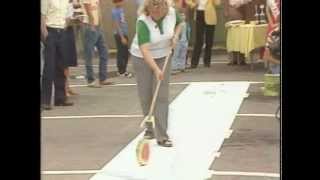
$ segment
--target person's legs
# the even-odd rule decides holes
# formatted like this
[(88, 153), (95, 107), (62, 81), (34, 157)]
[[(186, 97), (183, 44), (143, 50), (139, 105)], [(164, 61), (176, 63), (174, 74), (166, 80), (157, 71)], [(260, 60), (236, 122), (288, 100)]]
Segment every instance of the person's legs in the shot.
[[(156, 101), (154, 115), (156, 120), (155, 123), (155, 132), (157, 140), (158, 141), (168, 140), (169, 138), (167, 133), (168, 121), (168, 117), (169, 97), (169, 84), (171, 64), (170, 59), (164, 73), (164, 79), (161, 83), (158, 96)], [(163, 69), (164, 61), (165, 63), (165, 58), (160, 58), (162, 59), (156, 59), (156, 62), (161, 69)], [(153, 93), (155, 90), (155, 86), (156, 88), (157, 81), (155, 76), (153, 76)]]
[(70, 72), (69, 67), (67, 67), (64, 69), (65, 81), (65, 93), (67, 97), (71, 96), (72, 95), (79, 95), (79, 94), (70, 88), (69, 80), (70, 76)]
[[(128, 60), (129, 56), (128, 45), (122, 44), (120, 35), (115, 34), (117, 35), (114, 35), (116, 43), (117, 49), (117, 63), (118, 71), (121, 75), (122, 74), (126, 72)], [(126, 36), (125, 37), (128, 41), (128, 37)]]
[[(142, 58), (139, 58), (135, 56), (132, 56), (132, 60), (133, 66), (135, 73), (138, 91), (138, 95), (140, 100), (140, 105), (141, 105), (144, 117), (148, 115), (152, 99), (152, 94), (153, 76), (154, 76), (153, 72), (149, 67), (144, 61)], [(153, 127), (149, 126), (147, 126), (147, 132), (154, 134), (153, 133)]]
[(191, 61), (191, 66), (192, 68), (196, 68), (198, 65), (201, 52), (202, 49), (205, 30), (204, 13), (204, 11), (197, 11), (196, 24), (196, 41), (194, 47), (193, 53)]
[(69, 91), (69, 67), (66, 67), (64, 70), (65, 80), (66, 78), (65, 83), (65, 93), (68, 98), (70, 95), (68, 91)]
[(240, 65), (244, 65), (248, 64), (246, 63), (244, 54), (239, 52), (239, 57), (238, 55), (239, 59)]
[(75, 46), (79, 49), (78, 50), (80, 57), (82, 57), (83, 60), (84, 58), (84, 53), (85, 49), (84, 51), (85, 43), (85, 29), (86, 29), (85, 25), (81, 24), (83, 25), (81, 25), (78, 27), (77, 36), (76, 41), (77, 39), (77, 44), (79, 44), (79, 46)]
[(187, 57), (188, 46), (187, 43), (182, 42), (181, 45), (179, 56), (178, 64), (179, 70), (184, 70), (185, 68), (186, 61)]
[(236, 65), (237, 63), (237, 52), (233, 51), (231, 52), (228, 53), (228, 54), (230, 62), (229, 61), (228, 65)]
[(280, 74), (280, 66), (281, 68), (280, 64), (272, 64), (270, 65), (270, 69), (272, 73), (273, 74)]
[[(190, 47), (188, 44), (186, 58), (185, 62), (185, 66), (186, 68), (189, 64), (189, 59), (191, 52), (189, 48)], [(191, 62), (191, 59), (190, 60)]]
[(51, 106), (52, 86), (53, 81), (54, 79), (55, 69), (56, 49), (56, 33), (48, 28), (48, 36), (44, 43), (44, 63), (42, 80), (41, 97), (42, 104), (47, 106)]
[(104, 37), (100, 28), (98, 28), (97, 33), (97, 40), (96, 45), (99, 55), (99, 79), (101, 81), (99, 82), (104, 81), (107, 79), (107, 69), (108, 57), (108, 53), (107, 48), (105, 44)]
[(181, 47), (180, 47), (179, 43), (178, 43), (175, 48), (173, 54), (171, 64), (171, 68), (173, 71), (178, 70), (178, 66), (179, 62), (178, 61), (180, 50)]
[(78, 95), (74, 91), (73, 92), (69, 86), (69, 81), (70, 73), (69, 68), (71, 67), (75, 67), (78, 65), (77, 61), (78, 57), (77, 53), (75, 37), (75, 32), (73, 27), (71, 26), (70, 26), (64, 31), (63, 36), (63, 40), (62, 47), (64, 58), (64, 62), (65, 66), (64, 73), (66, 81), (65, 84), (65, 93), (68, 98), (71, 95)]
[(56, 62), (55, 67), (55, 73), (54, 84), (55, 90), (54, 88), (55, 96), (54, 95), (55, 102), (54, 100), (55, 105), (59, 104), (60, 103), (65, 103), (67, 99), (66, 96), (65, 90), (66, 86), (66, 77), (64, 73), (65, 69), (66, 69), (64, 60), (65, 61), (63, 53), (64, 53), (62, 47), (63, 49), (63, 43), (64, 43), (61, 38), (59, 40), (56, 53), (56, 57), (55, 62)]
[(204, 59), (204, 63), (205, 67), (210, 67), (211, 63), (211, 59), (212, 49), (214, 37), (215, 25), (206, 25), (205, 28), (205, 39), (206, 43), (205, 50)]
[(41, 45), (40, 50), (40, 82), (41, 84), (43, 72), (44, 62), (44, 51), (43, 53), (44, 49), (44, 46), (42, 42), (40, 42), (40, 47)]
[[(122, 51), (124, 61), (122, 62), (124, 63), (123, 66), (125, 72), (127, 72), (127, 68), (129, 57), (129, 45), (127, 44), (128, 45), (124, 45), (123, 44), (122, 49), (121, 53)], [(125, 35), (125, 39), (126, 38), (128, 43), (129, 43), (129, 39), (127, 35)]]
[(117, 65), (118, 71), (120, 74), (124, 73), (123, 66), (122, 51), (122, 47), (121, 47), (122, 45), (120, 36), (117, 34), (114, 35), (114, 36), (116, 44), (117, 50)]
[(88, 83), (92, 83), (95, 79), (94, 77), (94, 73), (92, 65), (93, 52), (95, 44), (97, 40), (97, 32), (94, 31), (90, 29), (90, 27), (86, 25), (84, 25), (84, 57), (86, 70), (86, 74)]

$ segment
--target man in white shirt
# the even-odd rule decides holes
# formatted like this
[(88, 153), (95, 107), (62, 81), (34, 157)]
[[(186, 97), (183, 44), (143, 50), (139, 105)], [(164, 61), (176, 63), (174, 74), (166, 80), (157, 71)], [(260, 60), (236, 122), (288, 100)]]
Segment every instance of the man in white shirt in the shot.
[[(99, 0), (81, 0), (82, 6), (83, 4), (85, 17), (84, 18), (84, 56), (86, 68), (86, 73), (87, 77), (88, 87), (101, 87), (101, 85), (110, 85), (114, 83), (107, 81), (107, 68), (108, 54), (104, 39), (103, 32), (100, 26), (100, 4)], [(100, 63), (99, 64), (99, 81), (96, 81), (94, 75), (92, 64), (93, 53), (96, 46), (99, 56)]]
[(67, 12), (68, 0), (41, 0), (41, 38), (43, 42), (44, 46), (44, 64), (42, 82), (42, 92), (41, 97), (42, 109), (47, 110), (52, 109), (51, 104), (52, 91), (52, 87), (53, 83), (55, 88), (54, 103), (57, 106), (70, 106), (74, 104), (72, 102), (68, 102), (66, 96), (65, 91), (64, 60), (64, 53), (62, 49), (64, 28), (66, 24), (66, 16)]

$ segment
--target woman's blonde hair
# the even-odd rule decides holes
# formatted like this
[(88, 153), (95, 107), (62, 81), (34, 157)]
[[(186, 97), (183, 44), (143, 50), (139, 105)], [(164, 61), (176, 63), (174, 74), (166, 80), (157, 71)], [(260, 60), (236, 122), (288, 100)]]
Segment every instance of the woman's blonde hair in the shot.
[(150, 13), (148, 9), (149, 7), (156, 6), (160, 5), (162, 9), (161, 9), (164, 15), (165, 14), (168, 12), (170, 6), (172, 6), (172, 4), (171, 0), (144, 0), (143, 4), (139, 7), (138, 11), (138, 15), (140, 15), (144, 14), (148, 16)]

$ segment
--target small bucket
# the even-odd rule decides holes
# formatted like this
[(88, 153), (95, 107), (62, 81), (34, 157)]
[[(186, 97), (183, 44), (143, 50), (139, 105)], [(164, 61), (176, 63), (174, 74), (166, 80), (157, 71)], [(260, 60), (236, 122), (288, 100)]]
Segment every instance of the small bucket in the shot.
[(280, 74), (265, 74), (264, 77), (264, 96), (279, 96), (280, 92)]

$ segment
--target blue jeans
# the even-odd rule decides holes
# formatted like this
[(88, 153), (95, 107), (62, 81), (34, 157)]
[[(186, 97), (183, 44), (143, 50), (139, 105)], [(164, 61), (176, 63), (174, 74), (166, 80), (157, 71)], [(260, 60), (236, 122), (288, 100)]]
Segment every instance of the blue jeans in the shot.
[(270, 67), (270, 71), (271, 69), (272, 74), (280, 74), (280, 64), (271, 64)]
[(102, 30), (98, 27), (95, 27), (95, 31), (94, 29), (93, 31), (89, 25), (84, 25), (84, 57), (86, 69), (86, 75), (88, 83), (90, 83), (94, 81), (95, 80), (92, 62), (94, 47), (97, 47), (98, 52), (99, 56), (99, 81), (103, 81), (107, 79), (107, 70), (108, 52), (105, 43)]
[(174, 48), (174, 53), (172, 59), (172, 70), (181, 70), (185, 69), (186, 58), (188, 49), (188, 42), (180, 41), (177, 44), (175, 50)]

